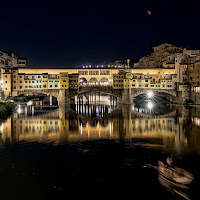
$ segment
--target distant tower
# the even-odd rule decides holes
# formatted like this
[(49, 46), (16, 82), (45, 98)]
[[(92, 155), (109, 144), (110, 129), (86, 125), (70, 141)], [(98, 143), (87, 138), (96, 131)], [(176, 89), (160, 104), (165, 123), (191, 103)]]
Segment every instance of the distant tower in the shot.
[(129, 69), (130, 67), (130, 59), (127, 59), (127, 65)]

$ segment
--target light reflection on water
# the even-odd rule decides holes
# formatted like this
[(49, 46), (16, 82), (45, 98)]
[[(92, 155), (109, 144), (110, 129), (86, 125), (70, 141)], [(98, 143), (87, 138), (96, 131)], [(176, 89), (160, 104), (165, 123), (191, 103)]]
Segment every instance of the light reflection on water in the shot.
[[(84, 104), (74, 104), (70, 106), (50, 107), (37, 107), (21, 108), (21, 113), (16, 113), (10, 118), (2, 124), (0, 125), (1, 143), (24, 140), (29, 141), (52, 142), (56, 143), (63, 142), (105, 139), (116, 139), (125, 141), (129, 141), (134, 138), (144, 139), (143, 144), (147, 145), (145, 140), (156, 139), (150, 145), (161, 146), (167, 149), (175, 148), (175, 151), (181, 153), (189, 148), (200, 154), (199, 139), (198, 131), (200, 126), (198, 113), (200, 113), (198, 107), (186, 108), (179, 106), (175, 107), (170, 105), (154, 104), (151, 108), (146, 106), (152, 102), (147, 102), (139, 105), (120, 105)], [(186, 130), (190, 128), (189, 132)]]
[[(194, 107), (187, 108), (182, 106), (174, 106), (147, 101), (139, 104), (125, 105), (118, 105), (116, 103), (105, 104), (92, 102), (92, 103), (77, 101), (70, 106), (50, 107), (21, 107), (20, 113), (16, 112), (11, 118), (0, 124), (0, 145), (2, 146), (11, 143), (17, 143), (20, 141), (25, 143), (27, 149), (35, 148), (28, 143), (30, 142), (36, 142), (36, 146), (41, 143), (42, 152), (44, 148), (52, 150), (47, 153), (51, 159), (53, 149), (46, 143), (61, 144), (77, 144), (72, 153), (72, 157), (76, 156), (76, 151), (84, 155), (90, 156), (97, 155), (96, 147), (100, 153), (103, 148), (98, 141), (104, 141), (103, 147), (108, 140), (116, 141), (125, 146), (124, 154), (122, 161), (123, 165), (121, 173), (117, 172), (124, 177), (129, 177), (131, 174), (124, 175), (124, 168), (130, 169), (131, 173), (136, 173), (132, 177), (136, 178), (139, 182), (141, 179), (140, 173), (147, 173), (148, 178), (143, 177), (143, 183), (139, 186), (137, 181), (134, 187), (142, 188), (145, 183), (149, 186), (148, 180), (152, 180), (150, 171), (140, 171), (145, 161), (153, 164), (157, 164), (158, 157), (150, 149), (157, 151), (161, 157), (165, 158), (173, 152), (176, 160), (180, 164), (184, 161), (185, 157), (192, 162), (184, 162), (190, 172), (194, 173), (196, 181), (200, 164), (189, 158), (199, 158), (200, 154), (200, 107)], [(108, 158), (107, 164), (112, 157), (117, 164), (121, 158), (117, 156), (121, 153), (121, 148), (118, 153), (114, 150), (110, 155), (115, 155)], [(159, 185), (151, 187), (151, 190), (160, 190)], [(160, 179), (159, 182), (169, 188), (172, 188)], [(91, 142), (98, 146), (91, 148)], [(115, 174), (114, 168), (122, 165), (114, 165), (113, 172)], [(104, 155), (99, 157), (103, 158), (106, 157), (107, 151)], [(90, 169), (90, 165), (85, 164), (86, 168)], [(80, 143), (85, 141), (92, 141), (89, 143)], [(116, 145), (108, 143), (108, 147)], [(66, 155), (68, 151), (68, 145), (62, 145), (67, 147)], [(154, 173), (153, 176), (155, 185), (156, 183)], [(58, 150), (58, 155), (63, 152)], [(196, 168), (192, 168), (196, 162)], [(38, 155), (32, 157), (36, 159)], [(70, 166), (68, 161), (66, 166)], [(108, 170), (104, 169), (104, 174)], [(95, 174), (95, 179), (99, 176)], [(52, 164), (48, 158), (47, 161)], [(143, 148), (137, 149), (138, 146)], [(150, 107), (148, 103), (152, 103)], [(32, 167), (28, 165), (28, 169)], [(73, 165), (72, 169), (76, 169)], [(92, 165), (95, 162), (91, 161)], [(79, 177), (79, 170), (77, 177)], [(19, 145), (16, 149), (20, 148)]]

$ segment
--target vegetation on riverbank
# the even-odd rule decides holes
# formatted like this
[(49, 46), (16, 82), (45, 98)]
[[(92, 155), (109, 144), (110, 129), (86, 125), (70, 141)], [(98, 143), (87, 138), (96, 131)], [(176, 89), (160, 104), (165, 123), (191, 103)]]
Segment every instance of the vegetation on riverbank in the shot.
[(7, 118), (10, 114), (11, 115), (15, 108), (17, 104), (13, 101), (0, 101), (0, 120)]

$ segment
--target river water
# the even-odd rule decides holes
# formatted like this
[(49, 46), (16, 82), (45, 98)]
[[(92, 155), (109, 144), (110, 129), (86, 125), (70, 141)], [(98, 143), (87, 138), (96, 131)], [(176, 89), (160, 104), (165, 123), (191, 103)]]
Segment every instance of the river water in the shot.
[[(143, 103), (124, 106), (119, 105), (115, 102), (107, 101), (97, 103), (80, 102), (76, 101), (69, 106), (22, 107), (17, 109), (13, 116), (0, 124), (0, 191), (2, 199), (47, 199), (52, 198), (59, 199), (63, 198), (70, 199), (114, 199), (118, 198), (129, 199), (199, 199), (198, 191), (200, 183), (200, 107), (188, 107), (171, 105), (146, 101)], [(180, 190), (159, 177), (157, 171), (152, 168), (143, 168), (145, 164), (157, 165), (158, 160), (165, 162), (166, 156), (172, 156), (175, 164), (185, 169), (194, 175), (194, 181), (187, 190)]]

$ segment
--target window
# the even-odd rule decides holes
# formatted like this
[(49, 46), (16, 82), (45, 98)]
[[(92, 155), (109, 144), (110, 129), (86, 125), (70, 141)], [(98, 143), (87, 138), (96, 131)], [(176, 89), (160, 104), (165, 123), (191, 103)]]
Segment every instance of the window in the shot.
[(34, 81), (31, 82), (34, 83)]
[[(104, 70), (100, 71), (100, 75), (110, 75), (110, 71), (102, 71)], [(118, 79), (118, 76), (117, 77)]]
[(26, 89), (28, 86), (25, 86)]
[(22, 78), (22, 76), (19, 77)]
[(44, 88), (46, 88), (46, 85), (43, 85)]
[(7, 78), (7, 75), (5, 75), (5, 78)]
[(24, 82), (27, 83), (27, 81)]
[(52, 88), (52, 85), (50, 85), (50, 88)]
[(63, 80), (63, 82), (66, 82), (66, 80)]
[(22, 89), (22, 86), (20, 86), (20, 89)]
[(145, 82), (148, 82), (148, 80), (145, 80)]
[(22, 83), (22, 81), (19, 82)]
[(7, 81), (4, 82), (7, 83)]
[(55, 87), (58, 87), (56, 84)]

